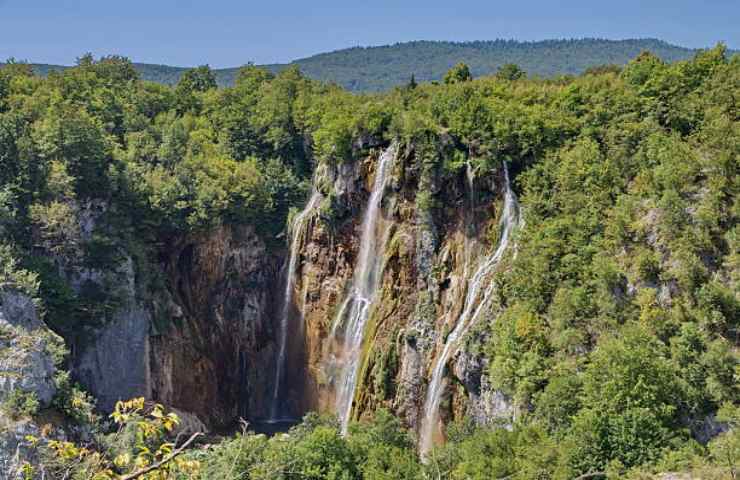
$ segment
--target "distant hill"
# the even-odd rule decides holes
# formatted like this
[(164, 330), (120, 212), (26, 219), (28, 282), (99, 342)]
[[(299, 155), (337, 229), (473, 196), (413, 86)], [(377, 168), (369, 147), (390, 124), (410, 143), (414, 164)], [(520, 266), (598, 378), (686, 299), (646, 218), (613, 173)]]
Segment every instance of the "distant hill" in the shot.
[[(566, 39), (528, 42), (505, 40), (462, 42), (434, 41), (416, 41), (385, 46), (349, 48), (316, 55), (291, 62), (311, 78), (337, 83), (352, 91), (381, 91), (406, 83), (413, 73), (417, 81), (439, 80), (450, 67), (461, 61), (468, 64), (475, 77), (495, 73), (502, 64), (516, 63), (531, 75), (549, 77), (561, 74), (578, 74), (591, 66), (603, 64), (624, 64), (646, 49), (667, 61), (683, 60), (692, 56), (696, 51), (655, 39), (608, 40), (604, 39)], [(186, 68), (161, 65), (135, 63), (142, 79), (168, 84), (175, 84)], [(238, 68), (215, 69), (219, 85), (232, 85)], [(44, 75), (50, 71), (66, 68), (60, 66), (35, 64), (36, 73)], [(275, 73), (291, 64), (272, 64), (263, 66)]]

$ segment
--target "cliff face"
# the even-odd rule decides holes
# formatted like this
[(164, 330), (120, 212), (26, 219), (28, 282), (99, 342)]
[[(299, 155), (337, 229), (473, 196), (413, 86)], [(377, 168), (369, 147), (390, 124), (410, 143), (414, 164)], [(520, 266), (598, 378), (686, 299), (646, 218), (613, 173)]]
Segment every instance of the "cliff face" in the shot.
[(211, 424), (226, 424), (239, 416), (263, 416), (266, 408), (268, 368), (274, 358), (273, 335), (269, 321), (275, 301), (272, 287), (278, 274), (278, 265), (267, 254), (265, 247), (252, 228), (233, 229), (225, 227), (199, 238), (188, 239), (176, 248), (165, 264), (172, 297), (166, 306), (172, 323), (152, 336), (151, 358), (152, 394), (167, 403), (194, 413)]
[[(103, 410), (111, 409), (117, 400), (141, 395), (194, 415), (211, 427), (227, 426), (240, 416), (256, 420), (274, 414), (273, 393), (285, 274), (285, 253), (272, 255), (252, 226), (223, 226), (208, 232), (170, 240), (157, 247), (156, 261), (143, 266), (122, 247), (121, 261), (106, 271), (86, 270), (75, 257), (55, 260), (69, 283), (80, 291), (85, 282), (117, 285), (119, 304), (73, 345), (72, 372), (97, 397)], [(424, 160), (443, 153), (404, 146), (396, 153), (380, 202), (377, 236), (379, 267), (375, 297), (369, 307), (357, 369), (352, 412), (355, 418), (382, 406), (393, 410), (411, 427), (418, 430), (433, 365), (462, 313), (472, 274), (497, 242), (496, 226), (502, 211), (504, 184), (501, 170), (481, 179), (460, 167), (455, 173), (436, 171), (441, 162)], [(288, 310), (285, 365), (280, 402), (282, 415), (297, 416), (311, 410), (335, 413), (339, 371), (336, 346), (330, 340), (333, 330), (341, 331), (343, 320), (336, 319), (351, 289), (360, 250), (360, 230), (383, 149), (377, 146), (361, 161), (319, 166), (313, 182), (322, 200), (300, 225), (294, 290)], [(485, 361), (474, 347), (481, 339), (466, 334), (449, 359), (440, 410), (443, 422), (467, 413), (480, 422), (511, 414), (507, 399), (491, 389), (485, 377)], [(96, 232), (104, 208), (99, 206), (97, 215), (84, 208), (78, 210), (85, 231)], [(159, 288), (150, 288), (152, 278), (159, 278)], [(496, 304), (485, 308), (495, 315)]]
[[(30, 296), (3, 285), (0, 289), (0, 406), (5, 404), (13, 394), (33, 395), (41, 409), (50, 405), (57, 389), (54, 380), (56, 369), (54, 362), (53, 345), (60, 341), (40, 320), (36, 306)], [(16, 418), (4, 409), (0, 414), (0, 480), (23, 479), (23, 464), (27, 461), (35, 464), (36, 460), (26, 439), (28, 435), (39, 435), (39, 426), (25, 414)]]
[[(209, 232), (168, 240), (149, 253), (149, 262), (135, 261), (131, 245), (124, 242), (116, 243), (118, 261), (103, 268), (89, 268), (84, 252), (69, 252), (65, 255), (50, 255), (62, 277), (78, 296), (93, 286), (111, 294), (115, 291), (115, 303), (86, 326), (84, 334), (66, 338), (72, 350), (70, 365), (73, 376), (98, 399), (98, 406), (105, 411), (111, 410), (117, 400), (142, 396), (195, 415), (211, 428), (229, 425), (241, 416), (250, 417), (264, 416), (268, 371), (274, 355), (271, 313), (275, 300), (272, 293), (279, 276), (280, 260), (270, 255), (253, 227), (223, 226)], [(106, 231), (105, 205), (76, 207), (79, 223), (88, 237)]]
[[(469, 181), (463, 169), (452, 181), (441, 182), (442, 174), (425, 167), (424, 153), (413, 149), (402, 149), (398, 154), (382, 203), (383, 239), (376, 239), (383, 246), (381, 274), (376, 299), (370, 307), (355, 390), (353, 416), (358, 417), (381, 406), (392, 409), (412, 428), (419, 428), (427, 385), (434, 360), (461, 313), (470, 277), (483, 256), (496, 241), (494, 227), (500, 214), (503, 185), (501, 174)], [(338, 316), (352, 283), (352, 276), (360, 248), (359, 222), (368, 199), (378, 163), (378, 150), (361, 162), (338, 165), (319, 172), (315, 180), (325, 199), (314, 220), (306, 224), (296, 278), (295, 312), (302, 312), (305, 344), (300, 358), (294, 358), (292, 385), (303, 385), (304, 392), (292, 392), (298, 411), (312, 409), (335, 412), (337, 371), (332, 369), (334, 352), (326, 345)], [(506, 399), (490, 390), (483, 374), (482, 359), (474, 354), (453, 355), (450, 373), (456, 382), (446, 390), (442, 413), (445, 420), (464, 413), (472, 413), (481, 422), (509, 413)]]

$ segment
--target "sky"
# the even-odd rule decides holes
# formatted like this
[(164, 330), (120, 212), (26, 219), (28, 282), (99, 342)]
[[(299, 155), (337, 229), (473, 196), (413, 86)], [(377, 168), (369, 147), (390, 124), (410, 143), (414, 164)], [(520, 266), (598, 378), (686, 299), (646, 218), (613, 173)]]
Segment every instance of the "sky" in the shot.
[(139, 62), (186, 66), (208, 64), (217, 68), (241, 65), (251, 61), (257, 63), (281, 63), (323, 52), (354, 46), (380, 45), (415, 40), (489, 40), (500, 38), (523, 40), (593, 37), (617, 39), (653, 37), (686, 47), (709, 47), (722, 40), (731, 48), (740, 48), (740, 0), (446, 0), (381, 0), (363, 1), (341, 0), (210, 0), (206, 1), (168, 0), (0, 0), (0, 62), (10, 57), (36, 63), (73, 64), (76, 58), (89, 51), (95, 55), (120, 54)]

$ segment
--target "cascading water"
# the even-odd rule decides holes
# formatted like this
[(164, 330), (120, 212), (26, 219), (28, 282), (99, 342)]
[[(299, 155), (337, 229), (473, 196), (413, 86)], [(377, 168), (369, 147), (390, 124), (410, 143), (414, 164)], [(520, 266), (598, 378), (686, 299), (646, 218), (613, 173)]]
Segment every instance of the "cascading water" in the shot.
[[(286, 275), (286, 283), (281, 314), (278, 347), (278, 355), (276, 367), (270, 416), (271, 421), (279, 421), (280, 392), (285, 366), (288, 332), (290, 321), (290, 316), (295, 286), (295, 273), (301, 245), (300, 240), (304, 225), (311, 212), (315, 209), (321, 198), (321, 194), (315, 189), (306, 206), (293, 220), (291, 226), (291, 234), (290, 255)], [(304, 312), (300, 312), (302, 318)]]
[(446, 366), (451, 356), (457, 348), (460, 340), (474, 323), (493, 292), (493, 281), (488, 286), (480, 300), (480, 294), (484, 282), (499, 264), (508, 246), (512, 231), (518, 223), (518, 206), (516, 198), (510, 187), (508, 169), (504, 163), (505, 189), (504, 208), (501, 220), (501, 233), (498, 246), (492, 255), (484, 259), (470, 280), (465, 299), (463, 310), (454, 328), (445, 341), (443, 349), (437, 358), (434, 366), (432, 378), (428, 388), (424, 406), (424, 412), (420, 432), (419, 447), (422, 458), (430, 451), (434, 444), (436, 430), (439, 426), (439, 406), (446, 383), (444, 375)]
[(372, 190), (363, 219), (358, 262), (355, 267), (351, 291), (341, 307), (334, 323), (330, 337), (330, 344), (335, 345), (337, 350), (335, 361), (339, 366), (338, 376), (334, 379), (336, 412), (342, 426), (342, 432), (346, 433), (354, 396), (361, 354), (365, 326), (371, 312), (381, 273), (383, 252), (385, 245), (385, 230), (378, 220), (381, 214), (381, 203), (396, 153), (396, 145), (392, 144), (379, 158)]
[(475, 199), (475, 193), (474, 186), (475, 174), (472, 166), (469, 160), (466, 163), (466, 181), (468, 193), (468, 199), (471, 208), (474, 207)]

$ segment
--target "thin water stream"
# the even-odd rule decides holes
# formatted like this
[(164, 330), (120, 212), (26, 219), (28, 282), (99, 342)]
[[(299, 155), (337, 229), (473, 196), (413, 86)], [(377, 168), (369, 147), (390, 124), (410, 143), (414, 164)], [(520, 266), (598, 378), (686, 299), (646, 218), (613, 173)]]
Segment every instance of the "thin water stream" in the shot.
[[(475, 322), (492, 295), (494, 284), (490, 280), (490, 276), (499, 264), (509, 244), (512, 232), (519, 220), (517, 200), (510, 186), (508, 170), (504, 163), (505, 187), (504, 209), (501, 220), (501, 232), (498, 246), (491, 256), (484, 258), (470, 280), (465, 299), (463, 310), (456, 323), (455, 327), (445, 340), (442, 351), (436, 358), (431, 381), (427, 390), (425, 401), (419, 441), (419, 448), (422, 458), (429, 452), (434, 445), (435, 439), (441, 438), (439, 411), (440, 402), (446, 386), (445, 377), (446, 366), (453, 353), (457, 350), (460, 341)], [(489, 283), (485, 290), (482, 288), (487, 280)]]
[(283, 297), (283, 303), (281, 312), (278, 345), (278, 355), (276, 367), (270, 415), (270, 421), (274, 422), (280, 419), (280, 394), (283, 381), (286, 360), (288, 332), (290, 325), (291, 308), (293, 303), (295, 284), (295, 276), (301, 245), (300, 239), (304, 229), (305, 221), (316, 207), (321, 199), (321, 194), (315, 189), (306, 206), (293, 220), (291, 226), (291, 234), (290, 255), (286, 273), (286, 284)]

